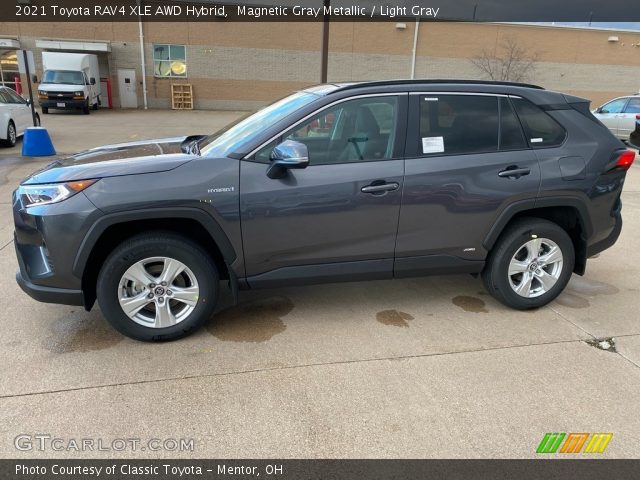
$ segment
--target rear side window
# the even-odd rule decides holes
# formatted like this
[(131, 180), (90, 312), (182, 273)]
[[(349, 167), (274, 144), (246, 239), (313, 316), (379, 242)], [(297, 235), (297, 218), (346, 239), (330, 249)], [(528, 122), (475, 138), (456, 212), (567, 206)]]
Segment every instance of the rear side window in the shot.
[(422, 95), (420, 99), (420, 142), (419, 151), (421, 156), (480, 153), (494, 152), (498, 150), (499, 121), (498, 98), (493, 96), (459, 95)]
[(625, 109), (625, 113), (640, 113), (640, 97), (638, 98), (634, 98), (630, 99)]
[(500, 116), (501, 120), (500, 131), (500, 150), (510, 150), (527, 149), (528, 147), (527, 143), (523, 135), (522, 129), (519, 121), (508, 98), (500, 98)]
[(541, 109), (527, 100), (517, 98), (513, 98), (512, 101), (518, 116), (522, 124), (525, 134), (530, 145), (534, 148), (541, 148), (557, 146), (562, 144), (566, 137), (566, 132), (563, 127)]

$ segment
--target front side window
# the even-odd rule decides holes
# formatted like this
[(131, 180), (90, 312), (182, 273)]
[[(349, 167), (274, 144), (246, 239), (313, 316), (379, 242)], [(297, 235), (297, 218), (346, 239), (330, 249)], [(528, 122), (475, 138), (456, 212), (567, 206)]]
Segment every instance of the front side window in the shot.
[(154, 77), (181, 77), (183, 78), (187, 76), (186, 53), (186, 47), (183, 45), (167, 44), (153, 44)]
[(308, 147), (310, 165), (320, 165), (366, 161), (386, 160), (392, 158), (396, 132), (398, 101), (397, 96), (369, 97), (345, 101), (324, 110), (296, 126), (277, 140), (262, 148), (255, 156), (255, 161), (269, 162), (271, 151), (279, 141), (291, 140), (303, 143)]
[(520, 98), (511, 98), (512, 102), (523, 127), (525, 134), (530, 145), (534, 148), (541, 148), (561, 145), (564, 141), (566, 137), (566, 132), (563, 127), (540, 108), (528, 101)]
[(636, 113), (634, 114), (640, 113), (640, 97), (638, 98), (634, 98), (630, 99), (628, 104), (626, 108), (625, 109), (625, 113)]
[(14, 91), (10, 89), (6, 89), (4, 93), (8, 100), (8, 103), (19, 104), (26, 104), (26, 101), (19, 95)]
[(494, 152), (498, 150), (499, 121), (498, 98), (493, 96), (465, 95), (434, 95), (420, 95), (420, 142), (419, 151), (422, 156)]
[(599, 113), (606, 114), (612, 114), (621, 113), (628, 99), (626, 98), (622, 98), (620, 99), (614, 100), (602, 106)]

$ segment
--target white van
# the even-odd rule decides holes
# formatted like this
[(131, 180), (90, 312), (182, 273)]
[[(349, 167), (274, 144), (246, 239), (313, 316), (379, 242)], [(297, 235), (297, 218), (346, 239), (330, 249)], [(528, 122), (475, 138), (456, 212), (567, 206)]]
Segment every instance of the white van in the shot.
[(100, 87), (96, 82), (99, 77), (98, 59), (96, 55), (90, 54), (59, 52), (43, 52), (42, 56), (44, 72), (38, 90), (38, 98), (43, 114), (47, 114), (50, 108), (59, 109), (81, 109), (85, 114), (89, 114), (92, 107), (96, 111), (100, 103)]

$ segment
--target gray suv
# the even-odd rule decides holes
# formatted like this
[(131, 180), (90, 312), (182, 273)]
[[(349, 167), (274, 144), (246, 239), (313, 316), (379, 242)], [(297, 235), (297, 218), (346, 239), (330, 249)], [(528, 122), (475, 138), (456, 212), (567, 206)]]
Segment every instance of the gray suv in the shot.
[(221, 280), (227, 280), (235, 299), (240, 289), (456, 273), (480, 274), (488, 291), (501, 302), (516, 309), (532, 309), (549, 303), (564, 289), (572, 273), (584, 274), (587, 259), (615, 243), (621, 231), (621, 192), (626, 173), (635, 157), (590, 113), (588, 100), (523, 84), (462, 81), (391, 81), (316, 86), (290, 95), (210, 136), (201, 135), (104, 146), (58, 160), (25, 180), (14, 193), (15, 246), (20, 268), (16, 279), (24, 291), (39, 301), (83, 306), (89, 311), (97, 299), (105, 316), (121, 333), (140, 340), (161, 340), (182, 337), (208, 321), (215, 309)]

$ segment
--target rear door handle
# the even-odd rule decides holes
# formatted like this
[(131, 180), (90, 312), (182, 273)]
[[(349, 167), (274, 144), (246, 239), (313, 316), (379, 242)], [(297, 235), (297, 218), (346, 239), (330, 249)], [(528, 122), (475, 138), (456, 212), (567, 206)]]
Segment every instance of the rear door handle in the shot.
[(360, 190), (364, 193), (368, 193), (372, 194), (396, 190), (400, 187), (398, 183), (392, 182), (393, 183), (372, 184), (364, 187)]
[(530, 168), (520, 168), (516, 166), (511, 166), (503, 170), (498, 173), (498, 176), (504, 178), (520, 178), (521, 176), (530, 175)]

